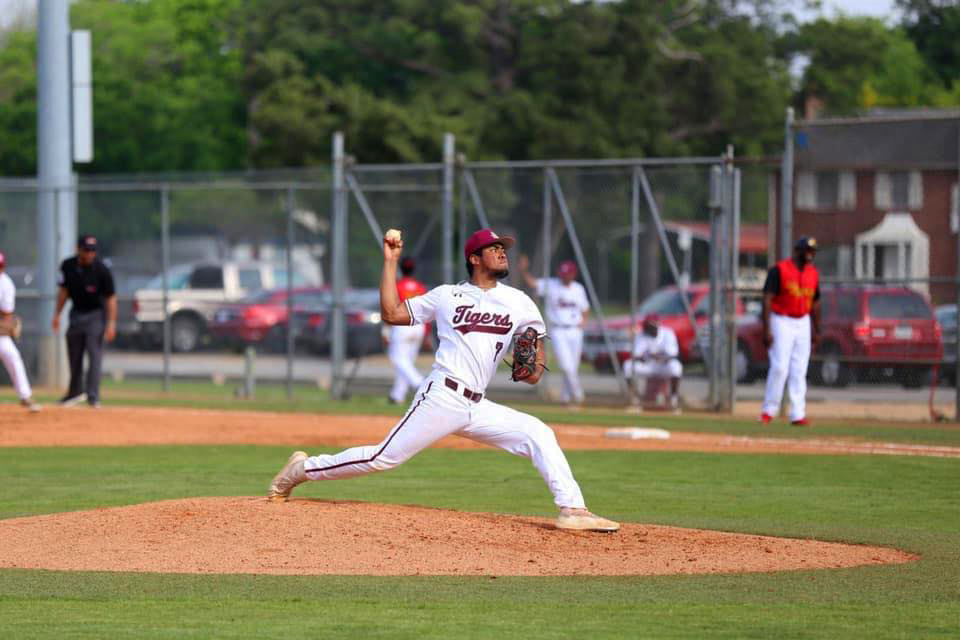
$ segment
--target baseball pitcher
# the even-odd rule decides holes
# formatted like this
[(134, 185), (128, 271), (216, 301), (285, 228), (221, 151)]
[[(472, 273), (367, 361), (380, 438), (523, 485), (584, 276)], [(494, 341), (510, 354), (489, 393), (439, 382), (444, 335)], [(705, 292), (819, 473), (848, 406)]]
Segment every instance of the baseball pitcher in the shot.
[(421, 384), (405, 416), (378, 445), (351, 448), (334, 455), (309, 456), (303, 451), (294, 452), (273, 480), (267, 496), (272, 500), (285, 501), (294, 487), (308, 480), (331, 480), (392, 469), (446, 435), (455, 434), (529, 458), (546, 483), (560, 511), (556, 528), (612, 532), (621, 525), (588, 512), (580, 489), (552, 430), (539, 419), (486, 399), (485, 389), (508, 350), (514, 353), (513, 379), (535, 385), (543, 373), (545, 324), (536, 305), (526, 294), (501, 282), (508, 274), (507, 250), (514, 244), (513, 238), (498, 235), (488, 228), (474, 233), (466, 242), (464, 253), (470, 280), (438, 286), (424, 295), (400, 301), (396, 285), (396, 270), (403, 244), (399, 230), (388, 230), (383, 243), (384, 260), (380, 289), (382, 321), (392, 325), (419, 325), (436, 321), (439, 343), (433, 370)]

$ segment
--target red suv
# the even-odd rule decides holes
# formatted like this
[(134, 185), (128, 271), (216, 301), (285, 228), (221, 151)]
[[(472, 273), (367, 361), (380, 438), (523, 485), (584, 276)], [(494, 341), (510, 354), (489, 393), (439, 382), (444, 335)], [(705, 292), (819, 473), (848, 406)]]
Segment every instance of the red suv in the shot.
[[(941, 329), (926, 298), (912, 289), (901, 287), (844, 285), (821, 287), (821, 342), (810, 362), (808, 376), (813, 383), (842, 387), (856, 379), (861, 381), (892, 377), (908, 388), (925, 385), (933, 365), (939, 362), (942, 356)], [(753, 322), (741, 324), (738, 333), (738, 371), (748, 381), (763, 373), (768, 366), (766, 350), (762, 343), (762, 327), (758, 316)]]

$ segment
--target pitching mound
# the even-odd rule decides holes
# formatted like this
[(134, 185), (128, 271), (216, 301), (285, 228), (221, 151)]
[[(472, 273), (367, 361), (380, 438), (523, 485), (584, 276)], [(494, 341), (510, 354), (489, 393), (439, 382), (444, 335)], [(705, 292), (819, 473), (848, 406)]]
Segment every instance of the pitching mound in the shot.
[(305, 499), (275, 504), (258, 497), (187, 499), (4, 520), (0, 522), (0, 568), (217, 574), (230, 573), (293, 575), (482, 575), (507, 576), (590, 575), (644, 575), (755, 572), (846, 567), (909, 562), (918, 556), (886, 548), (626, 523), (615, 535), (555, 530), (550, 519), (405, 506)]

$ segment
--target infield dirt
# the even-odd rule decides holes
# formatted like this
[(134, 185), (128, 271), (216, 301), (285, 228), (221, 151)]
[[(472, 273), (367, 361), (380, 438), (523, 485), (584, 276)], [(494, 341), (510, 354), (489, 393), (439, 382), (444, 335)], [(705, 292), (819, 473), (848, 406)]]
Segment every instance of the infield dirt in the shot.
[[(299, 499), (277, 504), (258, 497), (208, 497), (0, 520), (0, 568), (198, 573), (421, 575), (639, 575), (748, 572), (830, 568), (909, 562), (917, 556), (886, 548), (627, 523), (616, 535), (557, 531), (549, 519), (396, 505)], [(173, 444), (255, 444), (338, 447), (378, 443), (396, 420), (381, 416), (343, 416), (139, 408), (68, 409), (50, 408), (31, 416), (13, 405), (0, 407), (0, 446), (119, 446)], [(960, 455), (956, 452), (890, 451), (878, 443), (838, 440), (813, 441), (738, 438), (711, 434), (672, 434), (668, 440), (633, 440), (605, 438), (603, 428), (553, 425), (565, 449), (645, 449), (785, 453), (900, 453), (926, 455)], [(440, 447), (475, 448), (482, 445), (453, 436), (436, 443)]]

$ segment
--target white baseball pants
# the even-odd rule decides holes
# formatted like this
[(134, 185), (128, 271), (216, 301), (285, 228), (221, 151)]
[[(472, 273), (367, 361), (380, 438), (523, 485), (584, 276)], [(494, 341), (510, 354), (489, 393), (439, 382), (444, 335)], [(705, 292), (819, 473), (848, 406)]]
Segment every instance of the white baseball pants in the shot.
[(388, 350), (388, 356), (395, 370), (395, 378), (389, 396), (393, 401), (399, 403), (404, 401), (410, 388), (417, 389), (420, 385), (424, 378), (415, 367), (415, 360), (423, 341), (425, 328), (421, 325), (413, 326), (391, 326)]
[(529, 458), (545, 481), (558, 507), (585, 508), (584, 499), (563, 452), (558, 444), (553, 430), (537, 418), (485, 399), (473, 402), (462, 395), (462, 385), (456, 392), (445, 385), (445, 375), (435, 371), (424, 380), (404, 417), (378, 445), (350, 448), (334, 455), (320, 455), (308, 457), (303, 465), (309, 480), (332, 480), (393, 469), (441, 438), (450, 435), (457, 435), (500, 448), (512, 454)]
[(807, 388), (806, 378), (811, 350), (811, 321), (809, 315), (798, 318), (770, 313), (770, 328), (773, 342), (768, 351), (769, 361), (769, 368), (762, 411), (772, 416), (778, 415), (786, 381), (791, 406), (790, 417), (791, 421), (803, 419), (805, 415), (805, 396)]
[(631, 359), (623, 362), (623, 370), (625, 378), (631, 378), (635, 376), (643, 378), (653, 377), (668, 378), (678, 378), (682, 377), (682, 363), (677, 359), (672, 359), (665, 361), (655, 361), (653, 360), (643, 361)]
[(578, 326), (552, 329), (549, 333), (557, 366), (563, 375), (564, 387), (562, 397), (563, 402), (582, 402), (584, 398), (584, 393), (579, 379), (578, 370), (582, 352), (583, 332)]
[(0, 336), (0, 356), (16, 392), (20, 399), (26, 399), (31, 397), (32, 391), (21, 356), (16, 345), (10, 336)]

